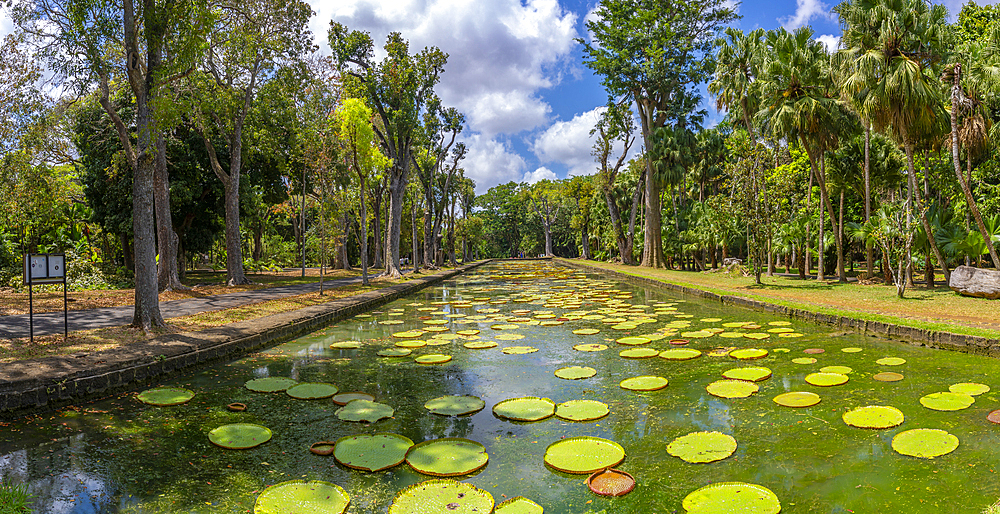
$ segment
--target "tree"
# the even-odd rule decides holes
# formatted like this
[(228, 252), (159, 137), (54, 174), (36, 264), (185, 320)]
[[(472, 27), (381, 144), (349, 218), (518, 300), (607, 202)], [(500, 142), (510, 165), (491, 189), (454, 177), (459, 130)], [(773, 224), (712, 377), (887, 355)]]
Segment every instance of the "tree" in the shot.
[[(421, 137), (426, 153), (426, 159), (418, 159), (413, 155), (413, 163), (423, 187), (425, 198), (424, 235), (424, 267), (436, 268), (434, 260), (437, 253), (437, 247), (445, 208), (452, 181), (458, 169), (458, 162), (465, 157), (466, 149), (464, 143), (455, 143), (457, 136), (464, 128), (464, 115), (455, 108), (442, 108), (438, 98), (434, 97), (429, 102), (424, 118)], [(454, 145), (452, 166), (448, 170), (443, 189), (437, 186), (438, 174), (442, 172), (449, 154)], [(436, 197), (435, 192), (440, 190), (440, 201)]]
[(565, 195), (575, 201), (576, 205), (576, 215), (574, 219), (581, 234), (581, 245), (582, 249), (581, 256), (584, 260), (590, 260), (592, 257), (589, 244), (590, 234), (591, 204), (596, 191), (593, 184), (593, 178), (590, 176), (574, 176), (565, 184)]
[[(612, 101), (603, 112), (591, 134), (597, 134), (592, 153), (597, 159), (599, 166), (596, 182), (605, 200), (621, 261), (626, 265), (635, 265), (633, 253), (634, 235), (634, 222), (630, 227), (627, 238), (623, 227), (620, 212), (614, 188), (619, 172), (626, 161), (630, 149), (635, 141), (632, 111)], [(633, 194), (632, 213), (636, 211), (644, 188), (641, 179)], [(617, 159), (613, 159), (616, 144), (621, 144), (621, 150)]]
[(530, 185), (526, 185), (521, 193), (531, 208), (541, 221), (545, 240), (544, 255), (548, 257), (553, 256), (552, 247), (552, 224), (560, 208), (560, 201), (564, 194), (563, 187), (561, 183), (545, 179)]
[[(714, 67), (711, 51), (715, 37), (721, 26), (736, 19), (736, 12), (722, 0), (694, 0), (686, 2), (651, 2), (644, 0), (607, 0), (600, 3), (596, 10), (597, 19), (585, 23), (593, 38), (593, 43), (578, 39), (584, 46), (584, 63), (602, 77), (602, 82), (614, 104), (634, 103), (640, 120), (641, 133), (647, 150), (653, 147), (653, 131), (666, 125), (684, 126), (701, 100), (697, 87), (707, 81)], [(654, 174), (652, 159), (647, 161), (645, 188), (645, 214), (644, 249), (641, 266), (665, 267), (661, 231), (660, 188), (663, 181)]]
[[(191, 84), (196, 108), (192, 110), (194, 124), (203, 137), (211, 168), (225, 187), (227, 285), (249, 284), (244, 272), (240, 233), (240, 187), (244, 161), (244, 126), (260, 90), (267, 82), (277, 77), (278, 68), (300, 66), (300, 57), (314, 50), (307, 24), (313, 12), (308, 4), (299, 0), (258, 0), (240, 1), (222, 0), (213, 6), (217, 16), (202, 64), (203, 73), (192, 76)], [(219, 134), (228, 150), (228, 171), (221, 164), (212, 134)]]
[(409, 54), (409, 45), (398, 32), (390, 32), (385, 45), (386, 57), (380, 61), (375, 61), (373, 41), (367, 32), (351, 31), (343, 24), (331, 22), (328, 38), (338, 67), (344, 75), (346, 88), (365, 100), (377, 114), (381, 122), (375, 125), (375, 132), (379, 145), (392, 164), (388, 171), (388, 187), (390, 195), (389, 216), (386, 234), (386, 277), (399, 278), (402, 274), (399, 263), (402, 212), (412, 159), (412, 148), (420, 122), (420, 115), (433, 95), (433, 90), (447, 61), (447, 55), (436, 48), (426, 48), (416, 55)]

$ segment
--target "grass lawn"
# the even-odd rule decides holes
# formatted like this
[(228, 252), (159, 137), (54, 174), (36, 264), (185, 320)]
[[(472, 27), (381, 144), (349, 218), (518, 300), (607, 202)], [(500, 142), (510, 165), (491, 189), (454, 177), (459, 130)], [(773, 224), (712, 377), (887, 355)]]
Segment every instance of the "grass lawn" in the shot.
[(755, 284), (753, 277), (736, 276), (720, 272), (693, 272), (644, 268), (586, 260), (587, 265), (653, 279), (668, 283), (710, 291), (722, 295), (735, 295), (795, 308), (874, 321), (886, 322), (919, 328), (995, 338), (1000, 338), (1000, 301), (959, 296), (945, 286), (930, 288), (919, 285), (907, 290), (903, 299), (897, 298), (895, 286), (878, 284), (838, 283), (835, 274), (832, 280), (820, 282), (795, 278), (762, 276), (762, 285)]

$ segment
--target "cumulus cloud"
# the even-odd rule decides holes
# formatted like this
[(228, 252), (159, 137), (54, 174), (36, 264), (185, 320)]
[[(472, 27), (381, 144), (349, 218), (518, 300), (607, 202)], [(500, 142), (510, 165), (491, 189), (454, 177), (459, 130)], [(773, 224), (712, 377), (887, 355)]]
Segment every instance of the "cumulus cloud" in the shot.
[(521, 180), (522, 183), (533, 184), (542, 180), (554, 180), (558, 179), (557, 175), (551, 170), (543, 166), (532, 172), (525, 173)]
[[(577, 115), (567, 121), (557, 121), (535, 138), (531, 149), (541, 162), (546, 164), (559, 163), (566, 166), (569, 176), (594, 174), (597, 170), (598, 165), (591, 153), (597, 136), (589, 134), (606, 108), (601, 106)], [(634, 143), (629, 152), (630, 158), (639, 152), (639, 143)], [(613, 156), (617, 157), (623, 149), (621, 145), (616, 145)]]
[(476, 183), (476, 194), (482, 194), (495, 185), (520, 180), (527, 165), (523, 157), (513, 151), (508, 143), (476, 134), (462, 138), (469, 149), (466, 158), (463, 162), (466, 177), (473, 179)]
[(837, 36), (830, 34), (826, 35), (821, 35), (815, 38), (823, 44), (828, 52), (836, 52), (839, 48), (841, 36)]
[(778, 19), (784, 28), (791, 31), (809, 24), (812, 19), (818, 17), (831, 18), (830, 8), (819, 0), (796, 0), (797, 5), (795, 13), (787, 17)]

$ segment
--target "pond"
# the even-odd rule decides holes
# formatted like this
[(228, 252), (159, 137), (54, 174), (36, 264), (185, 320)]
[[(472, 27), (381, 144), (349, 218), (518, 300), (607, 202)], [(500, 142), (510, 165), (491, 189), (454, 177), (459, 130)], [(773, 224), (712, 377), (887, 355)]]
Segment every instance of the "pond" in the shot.
[[(682, 501), (692, 491), (717, 482), (747, 482), (772, 490), (786, 513), (917, 512), (977, 513), (998, 498), (996, 471), (1000, 470), (1000, 428), (986, 419), (998, 405), (998, 360), (881, 340), (614, 281), (544, 261), (494, 263), (310, 335), (231, 362), (173, 377), (161, 385), (191, 389), (197, 395), (186, 404), (159, 408), (142, 403), (131, 393), (0, 426), (0, 478), (26, 482), (37, 496), (37, 513), (247, 513), (267, 486), (294, 479), (331, 481), (351, 496), (350, 513), (385, 513), (400, 490), (431, 478), (404, 464), (373, 473), (347, 468), (332, 457), (310, 454), (310, 444), (358, 434), (395, 433), (418, 443), (439, 438), (465, 438), (482, 444), (490, 457), (484, 468), (456, 478), (489, 492), (497, 502), (522, 495), (542, 505), (548, 514), (683, 512)], [(562, 473), (544, 464), (548, 445), (576, 436), (594, 436), (619, 443), (628, 456), (616, 467), (636, 477), (633, 492), (617, 498), (594, 495), (585, 484), (586, 475)], [(342, 421), (331, 399), (300, 400), (283, 393), (251, 392), (244, 383), (267, 376), (334, 384), (341, 392), (360, 391), (395, 409), (392, 417), (371, 423)], [(538, 396), (558, 404), (572, 400), (597, 400), (611, 411), (600, 419), (580, 422), (551, 417), (532, 423), (496, 417), (492, 408), (502, 400)], [(734, 454), (711, 463), (689, 463), (668, 453), (667, 445), (680, 436), (701, 431), (722, 432), (737, 440)], [(892, 449), (893, 436), (917, 428), (941, 429), (959, 438), (955, 451), (930, 459), (902, 455)], [(251, 449), (226, 450), (209, 442), (209, 431), (231, 423), (254, 423), (271, 429), (273, 438)], [(760, 390), (746, 398), (721, 398), (705, 388), (738, 367), (767, 367), (773, 376), (756, 383)], [(938, 411), (923, 406), (920, 399), (958, 383), (993, 385), (962, 410)], [(906, 418), (899, 426), (883, 429), (854, 428), (842, 420), (845, 411), (871, 405), (896, 407)], [(485, 401), (485, 409), (463, 417), (429, 413), (423, 404), (444, 395), (473, 395)], [(703, 355), (689, 360), (620, 357), (620, 352), (637, 348), (695, 348)], [(435, 344), (414, 348), (408, 357), (382, 357), (377, 353), (413, 339), (392, 334), (432, 328), (418, 338)], [(667, 387), (644, 393), (621, 388), (620, 381), (645, 374), (667, 378)], [(816, 393), (822, 401), (812, 407), (788, 408), (772, 401), (779, 394), (798, 391)], [(840, 386), (810, 386), (805, 377), (831, 365), (850, 379)], [(558, 378), (554, 371), (573, 365), (594, 368), (595, 376), (574, 380)], [(741, 362), (717, 348), (767, 349), (763, 358)], [(444, 364), (416, 364), (414, 358), (431, 353), (453, 357)], [(648, 334), (653, 341), (633, 346), (617, 343), (618, 338)], [(882, 372), (897, 372), (903, 379), (888, 383), (872, 378)], [(600, 352), (573, 349), (580, 344), (607, 345)], [(358, 349), (329, 347), (348, 340), (362, 342)], [(514, 345), (538, 350), (530, 353), (503, 353)], [(465, 348), (476, 341), (499, 343), (493, 348)], [(226, 409), (233, 401), (248, 406), (242, 413)], [(671, 344), (686, 332), (687, 346)]]

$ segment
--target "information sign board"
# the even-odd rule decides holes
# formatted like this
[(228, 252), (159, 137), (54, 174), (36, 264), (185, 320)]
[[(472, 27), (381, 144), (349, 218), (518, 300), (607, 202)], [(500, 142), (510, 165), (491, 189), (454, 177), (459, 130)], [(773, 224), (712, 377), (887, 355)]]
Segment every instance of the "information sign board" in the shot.
[(65, 279), (65, 254), (24, 254), (24, 285), (56, 283), (62, 283)]

